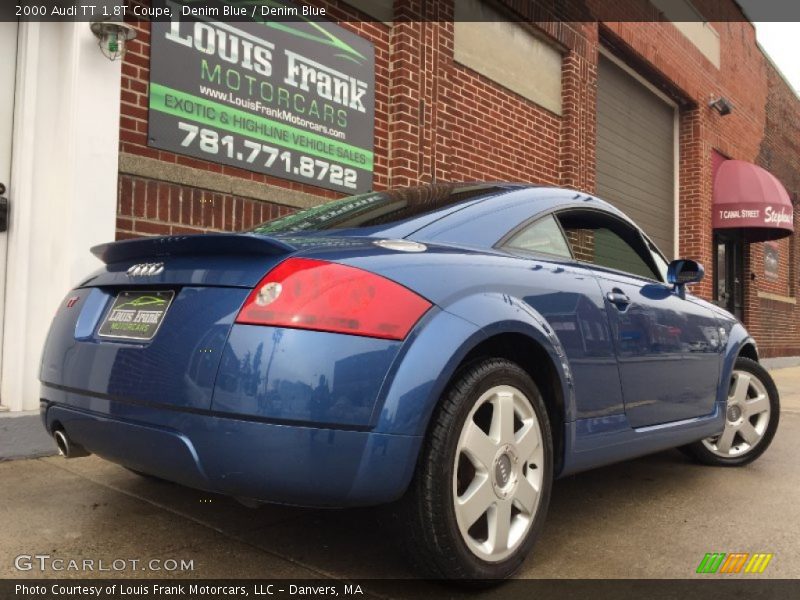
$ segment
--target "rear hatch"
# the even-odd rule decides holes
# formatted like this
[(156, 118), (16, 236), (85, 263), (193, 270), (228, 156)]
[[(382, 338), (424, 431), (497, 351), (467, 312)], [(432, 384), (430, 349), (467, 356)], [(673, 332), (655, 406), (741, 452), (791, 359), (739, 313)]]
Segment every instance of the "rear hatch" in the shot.
[(56, 312), (43, 356), (41, 378), (43, 383), (78, 393), (138, 403), (170, 405), (194, 409), (210, 409), (214, 381), (224, 346), (236, 315), (250, 291), (267, 272), (295, 250), (293, 246), (269, 237), (245, 234), (212, 234), (208, 235), (140, 239), (104, 244), (91, 251), (106, 264), (67, 296)]

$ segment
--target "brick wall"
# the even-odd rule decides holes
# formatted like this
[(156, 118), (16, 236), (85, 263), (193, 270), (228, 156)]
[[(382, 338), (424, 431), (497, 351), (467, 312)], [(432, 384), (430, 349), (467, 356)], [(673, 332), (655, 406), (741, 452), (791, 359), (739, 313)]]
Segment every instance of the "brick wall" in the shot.
[[(756, 46), (754, 27), (747, 22), (733, 21), (713, 24), (720, 36), (722, 55), (720, 70), (716, 68), (669, 23), (616, 23), (604, 25), (604, 38), (647, 78), (674, 98), (679, 105), (679, 175), (680, 255), (699, 259), (706, 267), (706, 279), (692, 290), (700, 296), (711, 299), (713, 291), (713, 230), (711, 224), (713, 183), (711, 154), (714, 149), (726, 156), (759, 164), (777, 176), (795, 200), (800, 192), (800, 101)], [(764, 244), (749, 244), (744, 266), (745, 288), (744, 319), (763, 356), (800, 355), (800, 314), (796, 302), (798, 268), (797, 235), (774, 243), (780, 255), (778, 278), (766, 277), (764, 266)], [(709, 99), (726, 97), (734, 106), (733, 114), (723, 117), (706, 107)], [(697, 2), (701, 12), (704, 3)]]
[(119, 195), (117, 225), (117, 239), (127, 239), (140, 236), (157, 235), (195, 234), (210, 231), (236, 231), (249, 229), (266, 220), (288, 214), (293, 210), (288, 207), (171, 183), (122, 174), (119, 180)]
[[(764, 244), (755, 244), (751, 247), (750, 258), (751, 272), (756, 276), (755, 285), (751, 286), (747, 300), (751, 315), (748, 326), (758, 341), (762, 355), (770, 356), (800, 355), (800, 307), (788, 301), (796, 298), (798, 287), (798, 234), (774, 243), (780, 255), (778, 280), (769, 280), (764, 273)], [(794, 203), (800, 199), (800, 105), (794, 92), (782, 79), (772, 65), (767, 65), (767, 81), (768, 89), (765, 125), (756, 162), (771, 172), (782, 182)], [(781, 301), (759, 296), (758, 292), (766, 292), (786, 299)], [(794, 220), (795, 232), (800, 226), (800, 220), (795, 210)]]
[[(563, 72), (564, 115), (559, 117), (453, 61), (452, 5), (445, 2), (420, 3), (415, 0), (396, 0), (394, 26), (357, 20), (364, 16), (344, 3), (318, 1), (339, 24), (374, 43), (376, 56), (375, 190), (430, 181), (505, 180), (567, 185), (590, 191), (594, 189), (594, 104), (596, 81), (596, 27), (591, 24), (543, 24), (539, 32), (567, 49)], [(126, 155), (140, 156), (302, 192), (325, 199), (339, 196), (334, 192), (147, 147), (147, 123), (150, 26), (146, 23), (136, 23), (138, 34), (123, 62), (120, 149)], [(183, 222), (172, 212), (168, 221), (156, 221), (130, 214), (129, 208), (137, 202), (130, 195), (137, 186), (128, 185), (129, 176), (124, 174), (120, 182), (118, 236), (155, 235), (169, 227), (181, 232), (187, 227), (203, 230), (220, 230), (221, 220)], [(202, 189), (173, 184), (182, 199), (206, 194)], [(239, 223), (228, 219), (223, 226), (234, 229)], [(149, 190), (144, 180), (139, 183)]]
[[(740, 21), (714, 23), (723, 51), (719, 70), (670, 23), (543, 22), (534, 5), (506, 0), (505, 4), (530, 10), (531, 29), (563, 50), (561, 115), (554, 114), (454, 61), (453, 5), (445, 1), (396, 0), (394, 25), (359, 21), (359, 11), (338, 0), (317, 0), (339, 24), (374, 43), (376, 56), (375, 189), (433, 181), (508, 180), (562, 185), (590, 192), (595, 191), (596, 98), (598, 47), (603, 45), (678, 103), (680, 254), (700, 260), (707, 267), (707, 279), (693, 290), (705, 298), (712, 298), (713, 232), (711, 226), (712, 171), (711, 154), (714, 149), (729, 157), (759, 163), (781, 179), (795, 198), (800, 191), (800, 127), (797, 100), (756, 46), (753, 25)], [(291, 211), (290, 207), (122, 173), (120, 180), (118, 237), (244, 228), (264, 219)], [(335, 192), (158, 150), (147, 147), (147, 100), (149, 72), (149, 25), (138, 23), (139, 37), (132, 45), (123, 65), (120, 152), (325, 198), (337, 197)], [(747, 272), (756, 275), (747, 285), (746, 320), (766, 354), (800, 353), (797, 306), (787, 301), (797, 293), (797, 236), (777, 243), (781, 258), (779, 279), (770, 281), (763, 274), (763, 246), (754, 244), (747, 259)], [(735, 106), (732, 115), (722, 117), (707, 107), (710, 97), (724, 96)], [(697, 9), (727, 5), (735, 17), (740, 9), (732, 0), (696, 0)], [(784, 300), (764, 300), (759, 291)]]

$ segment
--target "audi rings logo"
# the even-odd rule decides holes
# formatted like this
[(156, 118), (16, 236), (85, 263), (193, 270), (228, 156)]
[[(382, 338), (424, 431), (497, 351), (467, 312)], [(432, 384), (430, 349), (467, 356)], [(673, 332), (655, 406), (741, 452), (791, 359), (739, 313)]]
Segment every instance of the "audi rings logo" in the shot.
[(142, 263), (131, 266), (127, 271), (127, 275), (131, 277), (141, 277), (158, 275), (164, 271), (164, 265), (161, 261), (157, 263)]

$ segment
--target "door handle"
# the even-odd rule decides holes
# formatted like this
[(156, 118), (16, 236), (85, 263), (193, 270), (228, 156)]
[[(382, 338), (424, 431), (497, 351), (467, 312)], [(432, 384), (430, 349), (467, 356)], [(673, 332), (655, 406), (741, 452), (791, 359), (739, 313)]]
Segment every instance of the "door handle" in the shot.
[(610, 303), (614, 304), (618, 309), (623, 310), (631, 303), (630, 299), (621, 289), (615, 288), (606, 294), (606, 297)]

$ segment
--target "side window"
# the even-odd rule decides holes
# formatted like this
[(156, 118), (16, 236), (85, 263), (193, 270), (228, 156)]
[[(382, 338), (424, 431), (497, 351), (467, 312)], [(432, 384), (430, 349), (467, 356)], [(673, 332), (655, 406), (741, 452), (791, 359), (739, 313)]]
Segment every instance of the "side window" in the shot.
[(576, 259), (599, 266), (629, 273), (636, 276), (659, 281), (665, 281), (657, 270), (652, 253), (637, 230), (623, 221), (598, 211), (568, 211), (558, 216)]
[(571, 259), (570, 249), (557, 222), (551, 214), (536, 221), (515, 234), (502, 246), (509, 249), (550, 254)]

